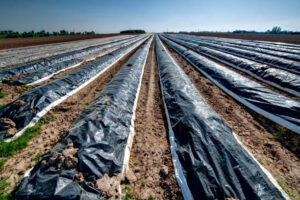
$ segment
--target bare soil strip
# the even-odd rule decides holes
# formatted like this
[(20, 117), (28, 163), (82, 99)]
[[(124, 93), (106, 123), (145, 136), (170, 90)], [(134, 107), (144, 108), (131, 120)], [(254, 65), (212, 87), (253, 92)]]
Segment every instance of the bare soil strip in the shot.
[(99, 94), (114, 76), (135, 52), (138, 48), (138, 47), (131, 52), (131, 53), (124, 57), (109, 69), (92, 82), (75, 94), (68, 98), (63, 102), (57, 106), (42, 118), (50, 121), (42, 125), (42, 131), (28, 143), (28, 146), (23, 150), (16, 153), (11, 157), (6, 160), (5, 164), (0, 171), (0, 180), (8, 176), (9, 178), (10, 186), (6, 189), (9, 191), (19, 184), (26, 170), (34, 166), (40, 156), (46, 154), (52, 149), (53, 145), (57, 143), (66, 130), (78, 116)]
[[(218, 113), (223, 119), (233, 130), (243, 144), (255, 157), (274, 177), (285, 191), (294, 199), (300, 199), (300, 159), (284, 147), (272, 134), (272, 126), (268, 129), (265, 127), (270, 126), (270, 122), (257, 115), (257, 114), (241, 105), (220, 89), (212, 82), (199, 72), (183, 58), (169, 47), (167, 47), (173, 57), (179, 64), (188, 76), (208, 105)], [(298, 147), (300, 142), (298, 139)]]
[(146, 64), (138, 103), (136, 111), (135, 130), (135, 134), (131, 152), (129, 167), (133, 172), (134, 176), (130, 182), (122, 185), (123, 190), (127, 193), (128, 197), (139, 199), (182, 199), (180, 190), (176, 180), (169, 144), (167, 127), (162, 102), (156, 59), (155, 55), (154, 42), (153, 42), (149, 52)]
[(229, 38), (238, 39), (253, 40), (266, 41), (275, 42), (279, 42), (295, 44), (300, 44), (300, 35), (294, 35), (274, 34), (246, 34), (228, 33), (194, 33), (189, 35), (206, 36), (214, 37)]

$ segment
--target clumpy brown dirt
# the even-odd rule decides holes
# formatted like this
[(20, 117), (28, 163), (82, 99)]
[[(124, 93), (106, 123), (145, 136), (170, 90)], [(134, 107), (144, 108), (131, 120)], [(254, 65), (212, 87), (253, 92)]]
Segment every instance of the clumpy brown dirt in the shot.
[(270, 130), (263, 126), (266, 121), (261, 121), (262, 117), (259, 117), (251, 111), (230, 97), (199, 72), (182, 57), (178, 54), (168, 47), (171, 54), (176, 61), (183, 69), (208, 105), (218, 113), (222, 118), (233, 130), (239, 139), (243, 144), (255, 157), (273, 176), (279, 183), (284, 190), (290, 195), (292, 199), (300, 199), (300, 159), (287, 149), (279, 142), (274, 137), (271, 133)]
[(66, 130), (71, 124), (80, 114), (99, 94), (114, 76), (129, 59), (137, 49), (136, 48), (110, 68), (92, 82), (54, 108), (42, 118), (49, 122), (41, 125), (42, 130), (41, 133), (36, 136), (30, 141), (25, 149), (15, 153), (12, 157), (6, 158), (0, 158), (6, 160), (5, 164), (0, 172), (0, 180), (8, 176), (10, 184), (6, 191), (10, 191), (19, 184), (26, 170), (34, 166), (39, 159), (40, 156), (46, 154), (52, 149), (53, 145), (57, 143)]
[(157, 65), (155, 55), (154, 44), (153, 42), (148, 55), (146, 64), (138, 103), (136, 111), (135, 130), (135, 134), (130, 157), (129, 167), (133, 172), (133, 178), (126, 184), (121, 185), (124, 193), (125, 191), (128, 197), (139, 199), (181, 199), (181, 193), (177, 183), (173, 166), (168, 139), (168, 134), (167, 127), (165, 123), (164, 112), (162, 105), (162, 101), (160, 89)]
[(0, 83), (0, 92), (6, 93), (5, 94), (5, 96), (1, 98), (0, 99), (0, 105), (5, 105), (16, 99), (18, 97), (24, 93), (34, 88), (34, 86), (29, 86), (11, 85), (4, 83)]
[(0, 39), (0, 49), (6, 49), (13, 48), (30, 46), (46, 44), (56, 43), (73, 41), (80, 40), (92, 39), (109, 37), (114, 36), (121, 35), (119, 34), (97, 34), (93, 35), (82, 35), (62, 36), (43, 37), (25, 38), (10, 38)]
[(300, 34), (294, 35), (274, 34), (245, 34), (227, 33), (194, 33), (190, 35), (205, 36), (215, 37), (230, 38), (236, 39), (255, 40), (263, 41), (278, 42), (289, 43), (296, 44), (300, 44)]

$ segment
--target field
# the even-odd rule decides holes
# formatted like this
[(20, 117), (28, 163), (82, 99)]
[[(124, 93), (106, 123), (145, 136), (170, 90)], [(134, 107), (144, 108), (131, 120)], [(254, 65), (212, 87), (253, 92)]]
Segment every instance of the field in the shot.
[(277, 42), (287, 43), (296, 44), (300, 44), (300, 34), (296, 35), (268, 34), (247, 34), (229, 33), (196, 33), (191, 35), (206, 36), (212, 37), (231, 38), (235, 39), (254, 40), (264, 41)]
[(110, 34), (86, 36), (14, 39), (0, 40), (0, 155), (0, 199), (113, 199), (234, 199), (287, 199), (300, 200), (300, 47), (299, 36), (212, 34), (191, 35), (187, 34), (141, 34), (137, 35)]

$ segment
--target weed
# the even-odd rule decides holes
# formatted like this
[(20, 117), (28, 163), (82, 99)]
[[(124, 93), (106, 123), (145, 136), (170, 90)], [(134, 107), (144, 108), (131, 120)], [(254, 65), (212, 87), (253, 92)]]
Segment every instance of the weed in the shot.
[(263, 162), (261, 158), (258, 158), (257, 160), (262, 166), (263, 164)]
[(29, 153), (30, 155), (34, 155), (35, 153), (35, 151), (30, 151)]
[(285, 133), (289, 130), (288, 129), (284, 127), (277, 124), (276, 127), (276, 129), (280, 132), (284, 134)]
[(151, 195), (146, 199), (150, 200), (154, 200), (154, 199)]
[(146, 187), (144, 186), (146, 185), (144, 181), (142, 181), (141, 184), (142, 187)]
[(275, 140), (280, 141), (281, 140), (281, 136), (279, 135), (275, 135), (273, 136)]
[(15, 80), (10, 80), (12, 81), (8, 81), (8, 85), (18, 85), (17, 81)]
[(21, 136), (14, 140), (10, 142), (6, 142), (0, 141), (0, 157), (7, 157), (11, 156), (17, 151), (25, 148), (30, 139), (41, 132), (41, 126), (40, 124), (36, 124), (35, 126), (27, 128)]
[(7, 178), (2, 178), (4, 179), (0, 180), (0, 200), (1, 200), (2, 197), (7, 195), (7, 191), (6, 189), (9, 185), (10, 187), (10, 182), (9, 182), (6, 180), (10, 177), (5, 177)]
[(18, 90), (20, 94), (21, 93), (24, 93), (28, 90), (26, 88), (22, 88)]
[(53, 115), (47, 115), (46, 117), (40, 120), (40, 123), (43, 124), (49, 124), (51, 120), (52, 121), (55, 119)]
[(300, 200), (300, 196), (294, 191), (291, 189), (287, 188), (287, 186), (283, 185), (285, 184), (280, 181), (277, 181), (281, 188), (286, 192), (288, 196), (294, 199), (299, 200)]
[(38, 153), (35, 158), (34, 161), (37, 162), (40, 160), (41, 156), (41, 155), (42, 154)]
[(129, 194), (131, 193), (126, 192), (124, 200), (135, 200), (137, 199), (132, 196), (134, 195)]
[(0, 172), (2, 170), (4, 165), (6, 161), (5, 159), (1, 159), (0, 162)]
[(7, 94), (6, 92), (0, 92), (0, 98), (4, 98)]
[(0, 104), (0, 108), (4, 106), (4, 104)]

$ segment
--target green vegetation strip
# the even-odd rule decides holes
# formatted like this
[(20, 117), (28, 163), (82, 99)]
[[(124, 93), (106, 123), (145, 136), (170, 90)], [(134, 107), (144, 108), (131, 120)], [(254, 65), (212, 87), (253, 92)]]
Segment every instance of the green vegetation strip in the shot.
[(1, 141), (0, 144), (0, 157), (8, 157), (13, 155), (16, 151), (24, 149), (27, 145), (30, 139), (41, 132), (41, 124), (39, 123), (32, 127), (27, 128), (21, 136), (14, 140), (10, 142), (5, 142)]

